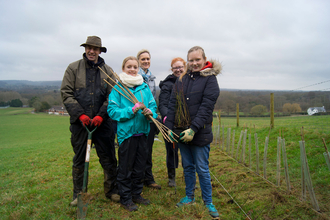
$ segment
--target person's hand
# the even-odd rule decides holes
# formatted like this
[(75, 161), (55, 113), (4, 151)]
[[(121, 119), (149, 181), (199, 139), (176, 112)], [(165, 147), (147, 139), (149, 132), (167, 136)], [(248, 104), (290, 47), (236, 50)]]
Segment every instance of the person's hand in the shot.
[(167, 118), (167, 116), (165, 116), (163, 120), (163, 123), (164, 125)]
[(87, 115), (83, 114), (79, 116), (79, 119), (82, 123), (84, 127), (87, 125), (89, 125), (91, 122), (91, 120)]
[(174, 136), (173, 132), (171, 131), (173, 130), (168, 130), (168, 136), (171, 142), (171, 143), (176, 142), (177, 143), (178, 142)]
[(91, 124), (92, 126), (99, 127), (103, 121), (103, 118), (100, 116), (96, 116), (92, 119)]
[(132, 108), (133, 113), (135, 114), (141, 109), (147, 108), (146, 107), (143, 103), (139, 102), (135, 104)]
[(189, 129), (187, 129), (180, 133), (180, 137), (179, 140), (183, 142), (188, 142), (192, 141), (193, 138), (195, 133), (190, 127)]
[(142, 112), (143, 116), (144, 115), (148, 120), (150, 115), (152, 118), (153, 114), (150, 109), (146, 108), (144, 108)]

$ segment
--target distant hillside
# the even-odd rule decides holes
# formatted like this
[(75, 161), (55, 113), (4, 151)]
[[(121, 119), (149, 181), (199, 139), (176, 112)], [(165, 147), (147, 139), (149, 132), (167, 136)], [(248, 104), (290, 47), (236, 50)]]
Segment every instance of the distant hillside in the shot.
[(0, 88), (3, 88), (15, 86), (50, 86), (56, 86), (60, 87), (61, 83), (61, 81), (37, 81), (19, 80), (0, 80)]
[(37, 93), (41, 93), (46, 92), (52, 90), (59, 90), (61, 85), (61, 81), (38, 81), (18, 80), (0, 80), (0, 91), (16, 91), (20, 93), (34, 93), (37, 89)]
[[(18, 91), (24, 89), (50, 88), (55, 89), (60, 89), (60, 88), (62, 81), (38, 81), (18, 80), (0, 80), (0, 90), (11, 90)], [(239, 91), (247, 91), (251, 92), (255, 91), (262, 92), (277, 92), (273, 90), (272, 91), (268, 90), (249, 90), (220, 88), (221, 91), (230, 91), (234, 92)], [(160, 90), (158, 86), (157, 85), (157, 90)], [(281, 91), (284, 92), (290, 92), (288, 91)]]

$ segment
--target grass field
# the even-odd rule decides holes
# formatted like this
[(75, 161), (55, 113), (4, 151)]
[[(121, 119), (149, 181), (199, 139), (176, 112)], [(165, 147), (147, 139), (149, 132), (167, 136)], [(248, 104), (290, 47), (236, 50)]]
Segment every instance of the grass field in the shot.
[[(248, 219), (227, 194), (223, 187), (230, 193), (252, 219), (329, 219), (330, 213), (330, 173), (325, 163), (323, 154), (324, 150), (321, 138), (325, 138), (330, 146), (329, 116), (323, 116), (313, 117), (303, 116), (295, 117), (275, 118), (275, 127), (270, 133), (270, 140), (267, 157), (267, 174), (269, 181), (276, 183), (276, 141), (281, 131), (281, 137), (286, 139), (286, 144), (292, 189), (290, 193), (286, 192), (283, 167), (281, 175), (281, 187), (276, 187), (268, 183), (254, 173), (256, 167), (255, 156), (254, 138), (252, 138), (252, 166), (251, 170), (227, 156), (226, 152), (220, 149), (219, 143), (211, 144), (210, 167), (213, 189), (213, 199), (222, 219)], [(76, 208), (68, 206), (72, 196), (72, 184), (71, 169), (73, 153), (70, 143), (69, 117), (29, 113), (31, 109), (19, 108), (0, 109), (0, 138), (1, 142), (0, 149), (0, 219), (76, 219)], [(153, 202), (148, 206), (139, 206), (139, 211), (130, 214), (117, 204), (105, 198), (103, 191), (103, 173), (94, 149), (91, 153), (89, 184), (89, 192), (94, 197), (88, 207), (88, 219), (211, 219), (202, 203), (200, 188), (196, 189), (196, 205), (180, 208), (175, 208), (175, 204), (184, 196), (184, 182), (182, 176), (183, 171), (181, 165), (177, 170), (177, 189), (167, 188), (167, 178), (164, 143), (155, 141), (153, 155), (153, 170), (156, 181), (163, 187), (159, 192), (145, 187), (142, 194)], [(260, 171), (262, 172), (262, 161), (265, 138), (269, 132), (269, 118), (245, 118), (240, 120), (240, 128), (236, 128), (236, 120), (232, 118), (221, 118), (226, 132), (229, 127), (236, 130), (234, 154), (235, 154), (240, 131), (246, 129), (253, 135), (257, 132), (258, 137), (260, 160)], [(313, 210), (307, 192), (307, 201), (301, 201), (300, 158), (299, 142), (302, 125), (304, 128), (307, 156), (315, 193), (322, 213), (318, 213)], [(215, 131), (218, 121), (214, 121)]]

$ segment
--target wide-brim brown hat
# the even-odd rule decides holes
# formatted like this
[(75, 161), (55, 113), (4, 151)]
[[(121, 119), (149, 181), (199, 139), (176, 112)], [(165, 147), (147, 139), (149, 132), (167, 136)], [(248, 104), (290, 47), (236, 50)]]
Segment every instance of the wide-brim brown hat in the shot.
[(87, 42), (82, 44), (79, 46), (84, 46), (84, 48), (87, 44), (88, 45), (96, 47), (98, 47), (102, 50), (100, 51), (106, 53), (107, 50), (106, 47), (102, 47), (102, 45), (101, 38), (97, 36), (88, 36), (86, 41)]

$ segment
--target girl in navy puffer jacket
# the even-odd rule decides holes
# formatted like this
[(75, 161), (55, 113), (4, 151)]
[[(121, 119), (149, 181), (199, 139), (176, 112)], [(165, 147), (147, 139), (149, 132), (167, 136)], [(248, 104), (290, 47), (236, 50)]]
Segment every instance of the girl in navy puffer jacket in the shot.
[[(167, 117), (165, 124), (171, 130), (180, 127), (177, 122), (189, 117), (191, 119), (185, 127), (181, 127), (183, 130), (179, 135), (178, 145), (181, 153), (186, 187), (186, 197), (182, 198), (177, 204), (178, 207), (194, 203), (194, 193), (196, 181), (196, 172), (198, 173), (202, 194), (202, 198), (210, 214), (214, 218), (219, 218), (219, 214), (212, 202), (212, 191), (211, 180), (209, 170), (209, 158), (210, 144), (213, 138), (212, 131), (213, 109), (220, 92), (216, 76), (221, 72), (221, 64), (215, 61), (207, 61), (203, 48), (196, 46), (188, 50), (188, 69), (176, 82), (169, 103)], [(169, 131), (169, 136), (173, 141), (177, 141), (174, 137), (172, 131)], [(179, 109), (187, 109), (184, 115)], [(177, 108), (182, 106), (185, 108)]]

